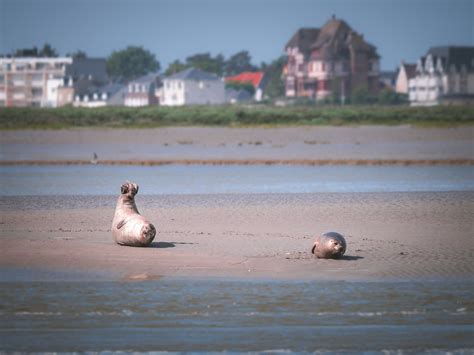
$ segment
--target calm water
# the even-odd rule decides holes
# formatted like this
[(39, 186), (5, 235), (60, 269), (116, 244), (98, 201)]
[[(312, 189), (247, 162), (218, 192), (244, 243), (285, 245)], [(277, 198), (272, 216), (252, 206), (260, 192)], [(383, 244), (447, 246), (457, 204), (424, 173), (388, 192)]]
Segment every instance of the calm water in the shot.
[(141, 194), (211, 194), (234, 193), (300, 193), (323, 192), (400, 192), (423, 191), (474, 191), (474, 166), (384, 166), (378, 167), (356, 166), (186, 166), (175, 165), (152, 167), (130, 166), (92, 166), (22, 166), (0, 167), (0, 182), (9, 188), (1, 191), (2, 196), (25, 195), (115, 195), (122, 183), (126, 180), (137, 182), (140, 186)]
[(373, 353), (385, 350), (411, 352), (429, 351), (433, 353), (456, 350), (460, 353), (472, 353), (474, 348), (472, 283), (442, 282), (379, 283), (319, 282), (277, 282), (163, 280), (148, 282), (56, 282), (30, 283), (6, 282), (0, 283), (1, 350), (44, 351), (242, 351), (287, 350), (299, 352), (325, 351), (337, 353), (342, 351)]

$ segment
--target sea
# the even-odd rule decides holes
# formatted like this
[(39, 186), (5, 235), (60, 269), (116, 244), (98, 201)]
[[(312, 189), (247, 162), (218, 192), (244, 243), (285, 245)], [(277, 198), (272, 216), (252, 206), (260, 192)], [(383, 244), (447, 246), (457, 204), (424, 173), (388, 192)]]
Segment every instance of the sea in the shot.
[[(89, 275), (65, 273), (57, 271), (10, 269), (3, 266), (0, 270), (0, 352), (7, 353), (235, 353), (402, 354), (474, 354), (474, 278), (458, 279), (387, 281), (321, 281), (258, 279), (188, 278), (166, 278), (142, 281), (111, 281), (98, 275), (92, 282)], [(140, 195), (168, 195), (216, 194), (299, 194), (325, 192), (340, 193), (474, 191), (474, 168), (470, 166), (222, 166), (175, 165), (151, 167), (125, 166), (77, 165), (73, 166), (4, 166), (0, 168), (3, 200), (36, 196), (69, 196), (116, 195), (120, 184), (127, 180), (140, 183)]]

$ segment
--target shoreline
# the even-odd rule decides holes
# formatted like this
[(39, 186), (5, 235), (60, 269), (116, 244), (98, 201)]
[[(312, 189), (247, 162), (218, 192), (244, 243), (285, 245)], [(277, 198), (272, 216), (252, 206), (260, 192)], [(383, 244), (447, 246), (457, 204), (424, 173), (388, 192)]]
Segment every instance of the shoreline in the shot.
[(290, 165), (313, 166), (338, 165), (373, 166), (394, 165), (417, 166), (452, 165), (474, 165), (474, 159), (164, 159), (162, 160), (101, 160), (97, 163), (87, 160), (0, 160), (0, 166), (31, 165), (116, 165), (143, 166), (182, 165)]

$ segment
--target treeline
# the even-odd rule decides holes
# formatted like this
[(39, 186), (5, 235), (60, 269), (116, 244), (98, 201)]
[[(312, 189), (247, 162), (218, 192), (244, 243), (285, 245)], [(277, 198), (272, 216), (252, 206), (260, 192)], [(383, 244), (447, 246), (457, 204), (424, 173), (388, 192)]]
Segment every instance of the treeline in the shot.
[(279, 125), (339, 125), (362, 124), (385, 124), (394, 125), (401, 124), (432, 125), (436, 126), (445, 125), (474, 124), (474, 108), (465, 106), (408, 107), (404, 106), (309, 106), (278, 107), (261, 105), (251, 106), (225, 106), (146, 107), (138, 108), (116, 107), (90, 108), (77, 108), (67, 107), (46, 109), (36, 108), (4, 108), (0, 110), (0, 129), (52, 129), (84, 127), (138, 128), (142, 127), (187, 126), (199, 125), (206, 126), (230, 126)]

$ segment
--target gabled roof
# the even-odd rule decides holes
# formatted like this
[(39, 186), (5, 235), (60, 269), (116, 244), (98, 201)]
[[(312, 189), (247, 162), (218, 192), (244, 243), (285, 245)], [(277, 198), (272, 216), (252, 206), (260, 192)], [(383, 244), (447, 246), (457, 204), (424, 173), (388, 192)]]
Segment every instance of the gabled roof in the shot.
[(465, 66), (468, 71), (474, 71), (474, 47), (466, 46), (440, 46), (430, 48), (427, 54), (431, 54), (434, 59), (441, 58), (443, 63), (443, 67), (448, 70), (453, 66), (458, 70), (460, 70), (462, 66)]
[(234, 76), (230, 77), (226, 77), (225, 80), (227, 82), (236, 82), (245, 83), (250, 82), (255, 87), (253, 88), (258, 88), (261, 84), (264, 76), (264, 72), (244, 72)]
[(303, 28), (297, 31), (286, 45), (285, 50), (289, 47), (298, 47), (300, 51), (306, 56), (311, 53), (316, 58), (328, 59), (336, 57), (349, 57), (349, 48), (359, 51), (364, 51), (371, 57), (379, 58), (376, 47), (364, 40), (363, 36), (354, 31), (346, 22), (333, 16), (330, 20), (327, 21), (321, 29), (313, 28)]
[(285, 47), (285, 49), (292, 47), (297, 47), (302, 54), (308, 55), (311, 49), (311, 46), (317, 38), (320, 30), (317, 28), (301, 28), (296, 32), (288, 42)]
[(215, 74), (206, 72), (196, 68), (189, 68), (182, 71), (169, 76), (164, 79), (165, 80), (182, 80), (203, 81), (213, 81), (220, 80), (220, 78)]
[(405, 71), (408, 80), (416, 76), (416, 69), (417, 65), (416, 64), (412, 64), (402, 63), (400, 67), (403, 67)]
[(66, 66), (65, 76), (74, 78), (75, 79), (87, 79), (91, 78), (96, 82), (104, 83), (108, 80), (107, 76), (106, 67), (106, 59), (100, 58), (74, 58), (72, 63)]
[(149, 73), (147, 74), (134, 80), (130, 81), (130, 83), (144, 84), (148, 84), (153, 82), (157, 80), (160, 76), (159, 73)]
[(317, 48), (322, 46), (326, 44), (333, 43), (337, 41), (344, 41), (347, 33), (353, 31), (350, 27), (345, 21), (337, 19), (334, 17), (329, 20), (326, 23), (321, 29), (318, 36), (317, 40), (312, 44), (311, 48)]

